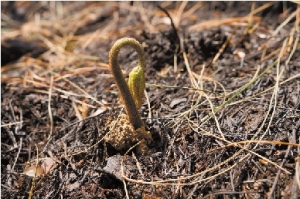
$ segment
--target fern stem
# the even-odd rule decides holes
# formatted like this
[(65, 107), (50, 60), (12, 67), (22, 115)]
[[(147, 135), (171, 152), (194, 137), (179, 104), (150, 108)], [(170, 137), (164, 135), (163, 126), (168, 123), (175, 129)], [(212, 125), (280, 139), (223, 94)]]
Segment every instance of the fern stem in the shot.
[(135, 129), (137, 129), (143, 126), (144, 126), (138, 111), (135, 104), (133, 97), (130, 92), (130, 90), (126, 81), (122, 73), (118, 60), (118, 56), (121, 49), (122, 48), (126, 46), (132, 47), (137, 52), (138, 56), (138, 66), (143, 68), (144, 70), (145, 64), (145, 57), (144, 53), (143, 48), (140, 43), (136, 40), (132, 38), (122, 38), (118, 40), (117, 40), (111, 48), (111, 49), (109, 53), (109, 64), (116, 83), (122, 98), (127, 114), (128, 114), (130, 123), (132, 124)]

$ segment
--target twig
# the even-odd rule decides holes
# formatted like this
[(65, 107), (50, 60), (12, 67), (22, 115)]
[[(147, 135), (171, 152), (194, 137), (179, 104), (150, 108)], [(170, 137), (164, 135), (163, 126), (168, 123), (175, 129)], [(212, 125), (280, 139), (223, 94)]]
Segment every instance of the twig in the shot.
[(11, 169), (12, 173), (14, 170), (14, 168), (19, 157), (21, 149), (22, 149), (22, 143), (23, 139), (21, 136), (20, 141), (19, 148), (17, 154), (15, 158), (15, 160)]
[(132, 156), (136, 162), (136, 165), (140, 174), (142, 177), (143, 180), (145, 178), (143, 173), (142, 170), (141, 166), (139, 162), (134, 153), (132, 153)]
[(17, 146), (17, 142), (13, 132), (8, 128), (7, 127), (7, 131), (10, 138), (13, 144), (13, 148), (17, 148), (18, 144)]
[(144, 92), (144, 96), (145, 95), (148, 107), (148, 119), (150, 119), (151, 121), (152, 117), (152, 113), (151, 109), (150, 100), (147, 92), (145, 88)]
[(38, 149), (37, 145), (35, 145), (36, 147), (37, 153), (36, 151), (37, 157), (36, 163), (35, 167), (34, 178), (33, 177), (31, 188), (29, 194), (28, 199), (31, 199), (32, 198), (35, 187), (36, 177), (38, 165), (39, 162)]
[(243, 141), (235, 142), (221, 147), (215, 148), (209, 151), (209, 152), (213, 152), (214, 151), (219, 150), (232, 146), (236, 146), (240, 144), (258, 143), (272, 144), (275, 145), (273, 144), (280, 145), (285, 145), (293, 147), (300, 147), (300, 144), (287, 142), (284, 142), (272, 140), (245, 140)]
[(50, 80), (49, 92), (48, 99), (48, 110), (50, 122), (50, 132), (48, 138), (49, 139), (51, 138), (53, 131), (53, 119), (51, 107), (51, 98), (52, 94), (53, 80), (53, 75), (51, 75)]
[(193, 188), (189, 194), (188, 193), (187, 199), (191, 199), (194, 193), (197, 189), (199, 185), (197, 184), (195, 184)]
[(299, 11), (299, 7), (295, 12), (290, 15), (281, 25), (277, 27), (277, 28), (273, 33), (272, 35), (273, 37), (278, 34), (278, 33), (289, 21), (295, 17), (300, 10)]
[[(16, 122), (16, 119), (13, 107), (12, 106), (12, 102), (11, 104), (12, 100), (10, 100), (9, 103), (9, 107), (10, 107), (14, 122)], [(15, 127), (15, 129), (14, 133), (17, 135), (18, 135), (18, 131), (19, 127), (17, 124)]]
[[(272, 94), (270, 101), (268, 110), (266, 115), (259, 129), (251, 139), (253, 139), (257, 136), (264, 126), (265, 123), (267, 119), (267, 117), (270, 113), (272, 108), (274, 110), (271, 114), (269, 121), (269, 123), (266, 129), (259, 139), (263, 139), (266, 134), (269, 130), (274, 117), (277, 104), (277, 97), (279, 85), (279, 81), (282, 74), (284, 70), (284, 68), (282, 69), (280, 73), (279, 72), (280, 61), (282, 57), (283, 52), (286, 46), (287, 40), (287, 38), (283, 43), (281, 51), (277, 60), (277, 74), (276, 83), (274, 87), (274, 91)], [(252, 148), (255, 149), (258, 147), (258, 144), (257, 144)], [(273, 100), (274, 98), (274, 104), (272, 104)]]
[(298, 34), (298, 37), (297, 35), (293, 46), (292, 51), (289, 56), (285, 63), (285, 65), (289, 65), (288, 64), (295, 52), (297, 48), (297, 45), (299, 45), (298, 41), (299, 43), (300, 31), (299, 26), (300, 16), (299, 18), (297, 17), (296, 19), (294, 31), (295, 29)]
[(166, 9), (165, 9), (158, 5), (158, 8), (161, 10), (167, 15), (171, 22), (171, 26), (175, 35), (177, 41), (175, 42), (179, 45), (180, 43), (180, 39), (178, 35), (176, 26), (175, 26), (172, 18)]
[(20, 121), (18, 122), (9, 123), (5, 124), (1, 124), (0, 126), (3, 127), (14, 125), (16, 125), (24, 122), (22, 121)]
[(232, 191), (235, 192), (234, 179), (234, 175), (232, 170), (228, 173), (230, 173), (230, 180)]
[(211, 62), (208, 66), (208, 67), (212, 65), (214, 65), (214, 64), (217, 60), (219, 57), (223, 52), (227, 46), (235, 32), (238, 26), (235, 26), (231, 33), (229, 37), (227, 37), (227, 39), (223, 44), (216, 55), (215, 56)]
[[(275, 178), (274, 182), (269, 192), (269, 194), (268, 199), (272, 199), (273, 198), (272, 195), (275, 190), (275, 188), (281, 172), (281, 170), (278, 170), (278, 171)], [(294, 142), (296, 141), (295, 138), (296, 133), (298, 130), (300, 126), (300, 119), (297, 124), (293, 130), (292, 135), (290, 141), (290, 142)], [(291, 148), (290, 144), (286, 150), (284, 158), (281, 163), (281, 168), (285, 162), (286, 162), (287, 158), (289, 155)]]

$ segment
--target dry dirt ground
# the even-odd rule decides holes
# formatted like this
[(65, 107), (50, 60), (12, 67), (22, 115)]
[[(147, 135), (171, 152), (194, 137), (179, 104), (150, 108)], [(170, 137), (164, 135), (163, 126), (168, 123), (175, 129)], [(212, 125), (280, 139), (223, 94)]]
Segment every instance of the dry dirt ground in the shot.
[[(300, 5), (293, 2), (101, 2), (1, 2), (1, 71), (1, 198), (131, 198), (142, 199), (249, 198), (299, 198), (300, 192), (300, 138), (300, 47), (299, 43)], [(147, 129), (153, 137), (153, 142), (148, 145), (150, 153), (139, 156), (135, 146), (127, 150), (119, 151), (103, 140), (104, 136), (116, 131), (115, 126), (124, 110), (107, 61), (108, 53), (113, 43), (121, 37), (134, 37), (143, 45), (146, 56), (146, 94), (142, 107), (139, 111)], [(119, 61), (125, 77), (137, 63), (136, 53), (129, 47), (120, 52)]]

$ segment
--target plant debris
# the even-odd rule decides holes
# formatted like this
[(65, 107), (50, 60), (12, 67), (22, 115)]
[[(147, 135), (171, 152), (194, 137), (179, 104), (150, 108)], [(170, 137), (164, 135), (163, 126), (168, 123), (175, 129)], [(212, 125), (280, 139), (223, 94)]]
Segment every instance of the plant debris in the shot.
[[(1, 198), (168, 198), (172, 199), (221, 198), (300, 198), (300, 144), (300, 48), (299, 43), (300, 5), (296, 2), (55, 2), (17, 2), (1, 2), (2, 33), (1, 94)], [(118, 94), (107, 60), (109, 49), (116, 40), (123, 37), (132, 37), (139, 41), (144, 48), (146, 59), (145, 75), (146, 79), (145, 98), (139, 111), (145, 127), (142, 134), (135, 131), (124, 120), (125, 111)], [(137, 66), (137, 54), (131, 49), (119, 51), (119, 59), (123, 74), (127, 79), (133, 66)], [(152, 136), (152, 143), (142, 143), (139, 136)], [(126, 139), (131, 133), (134, 139)]]

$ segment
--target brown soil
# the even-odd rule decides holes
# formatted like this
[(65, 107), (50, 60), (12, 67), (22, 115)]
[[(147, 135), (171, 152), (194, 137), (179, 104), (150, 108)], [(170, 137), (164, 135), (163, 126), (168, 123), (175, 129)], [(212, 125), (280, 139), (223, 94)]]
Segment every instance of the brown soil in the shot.
[[(1, 198), (138, 198), (149, 199), (174, 198), (299, 198), (300, 194), (300, 127), (300, 47), (299, 42), (300, 6), (292, 2), (189, 2), (2, 2), (1, 8), (2, 24), (1, 57), (2, 74), (1, 83)], [(113, 131), (116, 123), (125, 112), (107, 63), (108, 50), (116, 40), (123, 37), (134, 37), (143, 44), (146, 55), (146, 97), (140, 112), (147, 129), (152, 135), (153, 142), (148, 145), (150, 151), (145, 155), (138, 155), (135, 145), (129, 150), (118, 150), (104, 141), (103, 137)], [(136, 53), (129, 48), (121, 51), (119, 58), (125, 77), (137, 63)]]

